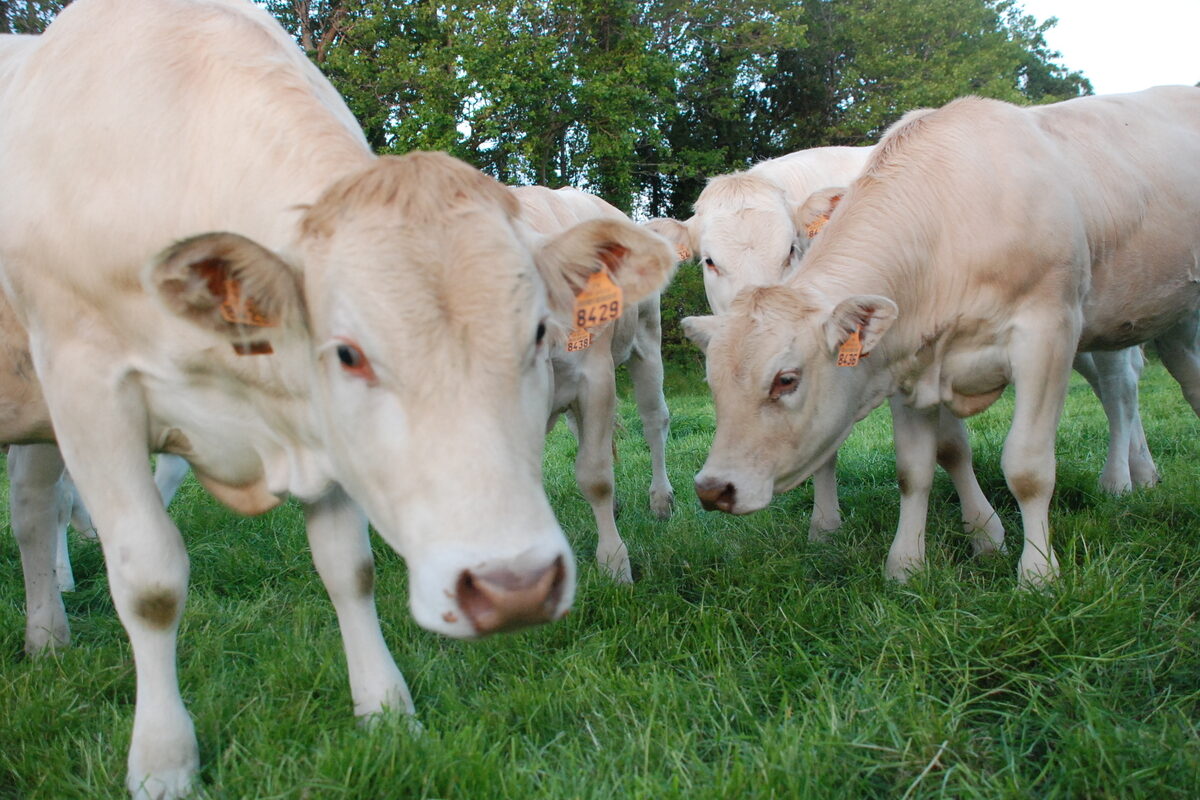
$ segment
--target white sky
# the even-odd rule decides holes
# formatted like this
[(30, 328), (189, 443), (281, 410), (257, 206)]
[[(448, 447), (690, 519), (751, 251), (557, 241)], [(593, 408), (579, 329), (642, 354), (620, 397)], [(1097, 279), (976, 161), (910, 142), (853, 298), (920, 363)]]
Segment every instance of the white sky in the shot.
[(1058, 62), (1074, 70), (1082, 71), (1091, 81), (1097, 94), (1135, 91), (1159, 84), (1195, 84), (1200, 81), (1200, 0), (1017, 0), (1027, 13), (1042, 21), (1053, 16), (1060, 22), (1045, 35), (1049, 46), (1063, 55)]

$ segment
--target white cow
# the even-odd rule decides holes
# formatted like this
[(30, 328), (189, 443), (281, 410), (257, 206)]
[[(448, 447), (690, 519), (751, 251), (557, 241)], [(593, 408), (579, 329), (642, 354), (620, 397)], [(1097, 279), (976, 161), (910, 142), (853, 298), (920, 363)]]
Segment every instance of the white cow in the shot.
[(774, 493), (791, 489), (828, 458), (867, 411), (892, 395), (902, 526), (889, 554), (889, 573), (900, 576), (924, 563), (923, 529), (934, 462), (938, 409), (944, 404), (962, 417), (984, 410), (1010, 382), (1016, 389), (1015, 414), (1002, 457), (1002, 469), (1023, 513), (1024, 542), (1019, 574), (1024, 583), (1042, 583), (1058, 572), (1049, 538), (1048, 509), (1054, 483), (1054, 436), (1075, 351), (1117, 349), (1152, 340), (1193, 407), (1200, 414), (1200, 360), (1195, 350), (1200, 277), (1200, 88), (1161, 87), (1134, 94), (1084, 98), (1029, 109), (977, 98), (960, 99), (939, 110), (910, 113), (892, 128), (803, 260), (800, 270), (783, 286), (749, 289), (738, 295), (728, 315), (687, 320), (690, 336), (706, 348), (717, 415), (715, 443), (696, 481), (698, 491), (721, 490), (737, 514), (763, 508)]
[(658, 289), (675, 263), (669, 245), (627, 221), (592, 220), (536, 246), (520, 221), (513, 195), (478, 171), (441, 153), (375, 158), (343, 101), (267, 13), (239, 0), (79, 0), (64, 9), (0, 91), (0, 274), (29, 338), (33, 363), (50, 412), (10, 439), (55, 437), (99, 531), (115, 606), (130, 637), (137, 671), (137, 700), (127, 784), (136, 797), (175, 797), (188, 793), (197, 767), (196, 737), (178, 690), (174, 649), (189, 569), (181, 537), (163, 509), (146, 453), (161, 450), (186, 457), (200, 482), (235, 511), (258, 514), (292, 494), (303, 502), (314, 562), (331, 596), (343, 633), (355, 713), (413, 710), (410, 694), (384, 643), (375, 610), (367, 520), (410, 564), (410, 609), (421, 626), (452, 636), (469, 637), (559, 618), (573, 601), (574, 561), (541, 487), (541, 453), (551, 394), (549, 360), (542, 338), (549, 322), (570, 317), (574, 291), (599, 269), (611, 274), (633, 302)]
[[(579, 444), (576, 460), (576, 482), (592, 508), (598, 531), (597, 563), (619, 582), (633, 581), (628, 552), (616, 526), (614, 510), (613, 433), (616, 402), (615, 368), (623, 363), (628, 364), (643, 429), (651, 453), (652, 477), (650, 489), (650, 507), (661, 520), (670, 516), (675, 496), (666, 471), (665, 450), (669, 427), (669, 413), (663, 393), (660, 294), (655, 293), (626, 308), (619, 320), (599, 331), (588, 348), (568, 351), (565, 329), (552, 341), (550, 350), (554, 371), (554, 408), (547, 429), (552, 428), (561, 412), (566, 411)], [(570, 187), (553, 190), (539, 186), (510, 187), (521, 203), (523, 217), (538, 234), (553, 236), (585, 220), (597, 218), (626, 219), (625, 214), (599, 198)]]
[[(687, 221), (653, 220), (650, 226), (673, 241), (682, 254), (695, 254), (703, 267), (706, 294), (714, 314), (726, 313), (736, 293), (747, 286), (770, 285), (787, 279), (845, 192), (843, 186), (859, 175), (874, 147), (823, 147), (801, 151), (759, 163), (749, 170), (711, 178), (695, 204), (695, 215)], [(1085, 375), (1102, 401), (1110, 423), (1109, 453), (1099, 480), (1102, 488), (1115, 493), (1155, 483), (1159, 477), (1148, 448), (1137, 410), (1137, 383), (1143, 364), (1141, 350), (1133, 348), (1114, 353), (1078, 355), (1075, 367)], [(947, 470), (962, 500), (964, 527), (973, 534), (976, 552), (990, 551), (1003, 533), (1001, 523), (980, 489), (973, 470), (969, 441), (961, 422), (946, 413), (939, 423), (941, 465)], [(810, 540), (819, 541), (841, 525), (835, 473), (836, 454), (813, 473), (814, 504), (809, 533)]]

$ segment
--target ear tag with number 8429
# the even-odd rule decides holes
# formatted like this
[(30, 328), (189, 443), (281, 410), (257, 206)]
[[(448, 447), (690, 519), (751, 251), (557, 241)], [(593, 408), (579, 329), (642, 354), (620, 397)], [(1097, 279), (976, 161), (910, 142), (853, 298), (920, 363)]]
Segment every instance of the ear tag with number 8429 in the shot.
[(584, 287), (576, 296), (574, 308), (574, 328), (568, 336), (567, 351), (575, 351), (587, 349), (594, 338), (592, 331), (616, 320), (622, 312), (623, 294), (622, 289), (614, 283), (606, 270), (602, 269), (590, 274)]

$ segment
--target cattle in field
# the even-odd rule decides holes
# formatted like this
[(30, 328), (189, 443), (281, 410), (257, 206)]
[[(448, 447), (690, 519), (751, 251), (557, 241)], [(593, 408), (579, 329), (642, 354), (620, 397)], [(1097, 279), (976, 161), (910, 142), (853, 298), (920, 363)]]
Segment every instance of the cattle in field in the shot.
[[(823, 147), (801, 151), (759, 163), (749, 170), (711, 178), (695, 204), (696, 214), (685, 222), (666, 219), (654, 220), (650, 225), (675, 243), (681, 254), (695, 255), (702, 266), (707, 298), (714, 314), (726, 313), (735, 294), (748, 286), (777, 284), (790, 276), (844, 194), (846, 185), (861, 172), (874, 148)], [(1159, 477), (1146, 443), (1137, 408), (1137, 385), (1143, 362), (1140, 350), (1132, 348), (1114, 353), (1077, 355), (1076, 368), (1086, 377), (1104, 406), (1110, 425), (1109, 450), (1099, 481), (1102, 490), (1117, 493), (1156, 483)], [(961, 499), (964, 528), (972, 534), (976, 553), (992, 551), (1003, 535), (1002, 526), (975, 479), (968, 437), (962, 423), (946, 412), (938, 423), (940, 465), (946, 469)], [(814, 499), (808, 536), (818, 542), (842, 524), (837, 492), (836, 454), (812, 473)], [(721, 492), (702, 498), (708, 507), (721, 507)]]
[[(56, 440), (98, 530), (115, 607), (131, 640), (139, 687), (126, 778), (134, 797), (177, 797), (189, 792), (198, 764), (197, 742), (176, 678), (176, 634), (186, 592), (188, 562), (179, 532), (164, 511), (146, 455), (154, 450), (184, 456), (208, 491), (239, 513), (262, 513), (291, 494), (302, 502), (314, 561), (333, 602), (343, 634), (354, 709), (358, 715), (413, 710), (408, 689), (384, 643), (375, 609), (368, 523), (409, 562), (411, 611), (419, 624), (450, 636), (471, 637), (556, 619), (571, 606), (575, 563), (541, 486), (542, 445), (551, 396), (551, 369), (543, 337), (548, 326), (571, 315), (575, 292), (597, 271), (612, 276), (632, 303), (657, 290), (675, 264), (669, 245), (627, 221), (594, 219), (537, 244), (528, 239), (513, 195), (477, 170), (440, 153), (376, 158), (340, 97), (265, 10), (231, 0), (77, 0), (62, 12), (0, 87), (0, 276), (29, 344), (47, 415), (35, 415), (10, 441)], [(47, 626), (65, 632), (65, 617)]]
[(1030, 109), (973, 97), (907, 116), (890, 130), (790, 279), (779, 286), (747, 289), (736, 297), (729, 314), (687, 320), (689, 335), (705, 348), (718, 421), (714, 444), (696, 482), (698, 492), (720, 492), (731, 512), (749, 513), (800, 482), (825, 461), (869, 410), (891, 396), (901, 494), (901, 525), (888, 557), (888, 574), (901, 578), (924, 562), (924, 527), (941, 406), (965, 417), (985, 409), (1010, 382), (1015, 387), (1015, 414), (1002, 456), (1003, 473), (1022, 511), (1024, 542), (1018, 574), (1024, 583), (1038, 584), (1054, 577), (1058, 566), (1050, 544), (1048, 510), (1054, 484), (1054, 437), (1075, 350), (1103, 352), (1154, 340), (1164, 363), (1200, 414), (1200, 358), (1195, 347), (1200, 276), (1200, 88), (1160, 87), (1139, 93), (1085, 98)]
[[(577, 483), (593, 511), (598, 531), (597, 563), (619, 582), (631, 582), (632, 573), (627, 549), (617, 530), (614, 510), (613, 435), (616, 406), (615, 368), (627, 363), (651, 459), (650, 506), (660, 520), (671, 516), (675, 496), (666, 471), (665, 450), (669, 427), (669, 413), (663, 393), (660, 296), (657, 292), (626, 308), (618, 320), (598, 331), (584, 349), (568, 348), (568, 332), (564, 330), (551, 342), (550, 350), (554, 373), (553, 413), (546, 430), (552, 428), (561, 412), (566, 412), (579, 444), (575, 465)], [(596, 218), (626, 219), (622, 212), (597, 197), (570, 187), (553, 190), (539, 186), (510, 187), (521, 203), (523, 219), (540, 235), (553, 236), (583, 221)]]
[[(706, 297), (714, 314), (726, 314), (736, 294), (746, 287), (778, 284), (793, 273), (827, 216), (827, 209), (839, 201), (843, 189), (825, 190), (847, 184), (863, 170), (875, 147), (817, 147), (760, 162), (748, 170), (711, 178), (694, 205), (695, 215), (686, 221), (653, 220), (650, 227), (671, 239), (682, 254), (693, 254), (702, 266)], [(938, 431), (943, 443), (939, 452), (955, 455), (943, 462), (961, 499), (963, 523), (977, 552), (991, 551), (1004, 536), (1000, 521), (978, 485), (971, 462), (969, 442), (961, 422), (946, 414)], [(812, 473), (814, 500), (809, 529), (809, 541), (822, 541), (843, 522), (837, 494), (836, 453)], [(726, 500), (719, 494), (701, 497), (707, 509), (720, 508)]]

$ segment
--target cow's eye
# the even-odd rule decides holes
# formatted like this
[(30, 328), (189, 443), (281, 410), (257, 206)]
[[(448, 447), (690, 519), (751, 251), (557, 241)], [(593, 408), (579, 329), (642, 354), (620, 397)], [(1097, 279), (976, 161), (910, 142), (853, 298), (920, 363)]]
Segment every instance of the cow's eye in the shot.
[(341, 342), (337, 345), (336, 353), (344, 372), (373, 382), (376, 377), (370, 362), (362, 351), (356, 344), (348, 342)]
[(544, 323), (539, 323), (536, 330), (536, 334), (535, 341), (536, 345), (540, 345), (544, 338), (546, 331), (546, 327)]
[(799, 382), (799, 370), (792, 369), (781, 371), (775, 376), (770, 392), (770, 398), (774, 400), (793, 392), (798, 388)]
[(707, 256), (704, 260), (705, 267), (716, 275), (720, 276), (721, 272), (720, 269), (716, 266), (712, 259)]

